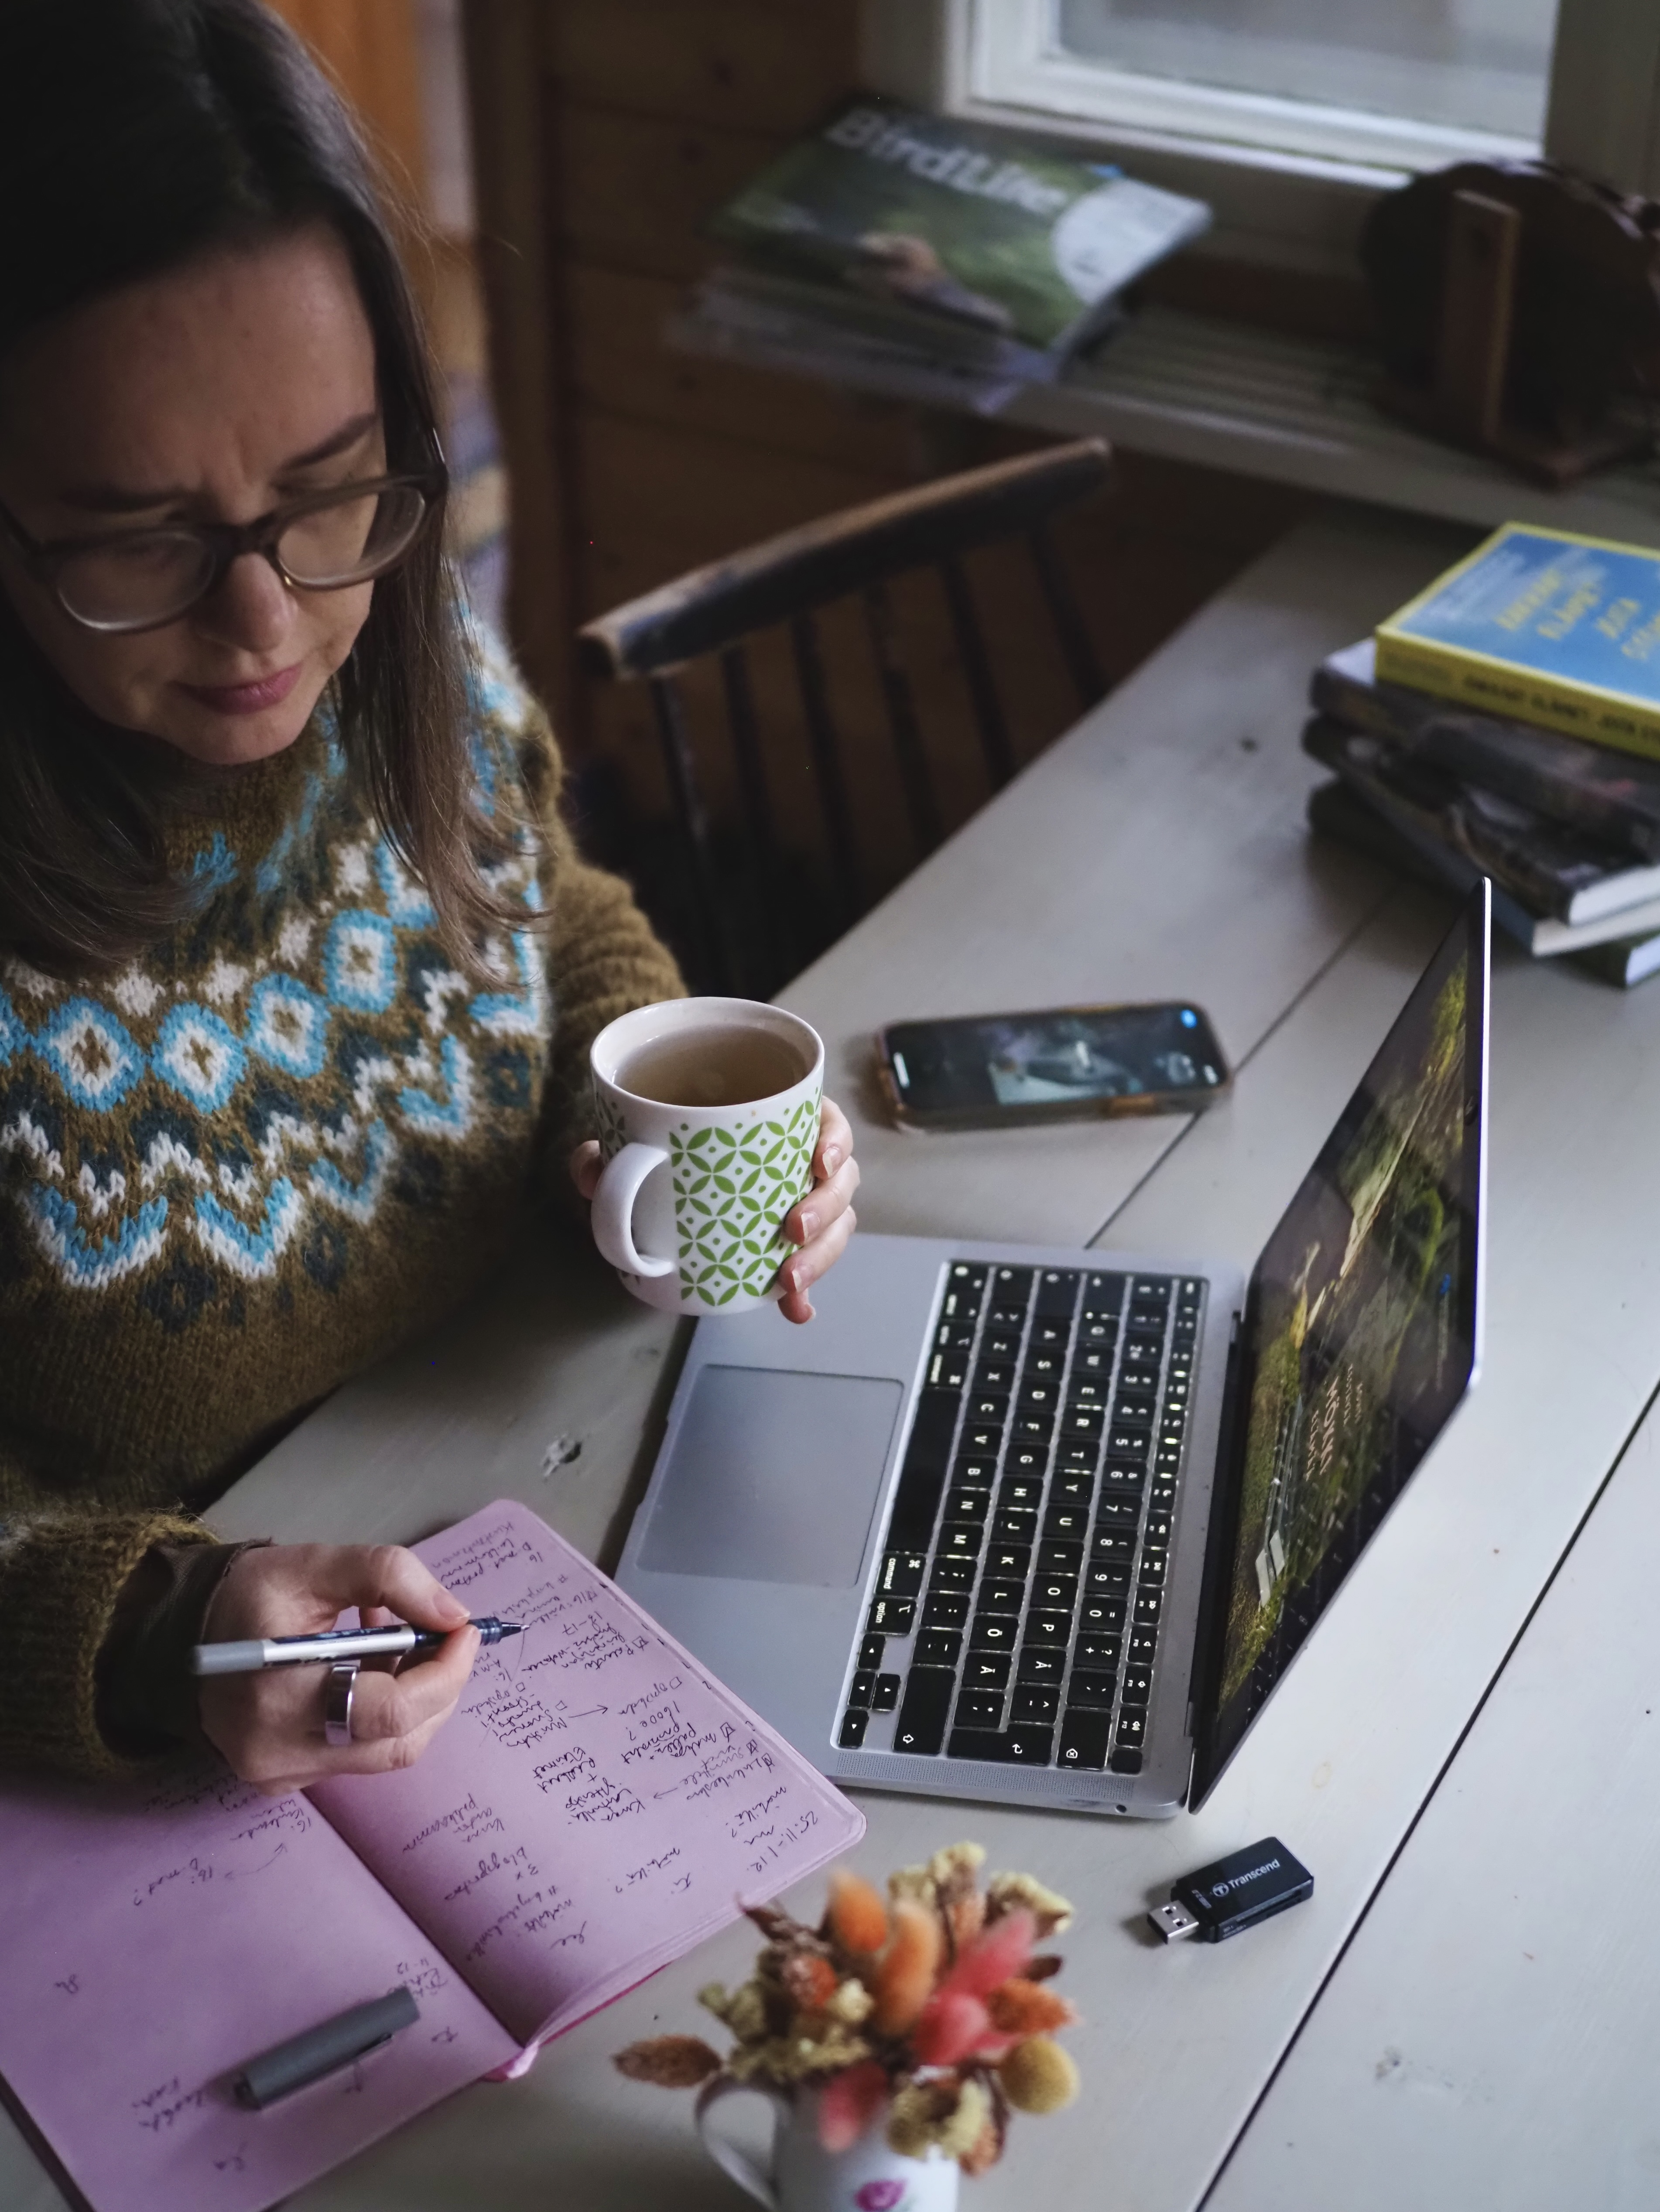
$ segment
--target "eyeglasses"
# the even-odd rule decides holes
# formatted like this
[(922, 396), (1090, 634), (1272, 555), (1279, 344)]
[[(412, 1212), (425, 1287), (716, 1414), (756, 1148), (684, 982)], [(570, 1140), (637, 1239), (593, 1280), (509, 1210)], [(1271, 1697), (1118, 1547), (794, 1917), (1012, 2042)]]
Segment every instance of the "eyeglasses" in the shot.
[(64, 611), (88, 629), (104, 634), (135, 634), (174, 622), (218, 587), (234, 562), (249, 552), (265, 556), (289, 587), (308, 591), (331, 591), (372, 580), (391, 570), (410, 552), (448, 480), (441, 460), (423, 469), (366, 480), (286, 503), (246, 525), (177, 525), (42, 543), (32, 538), (1, 504), (0, 531), (29, 574), (53, 592)]

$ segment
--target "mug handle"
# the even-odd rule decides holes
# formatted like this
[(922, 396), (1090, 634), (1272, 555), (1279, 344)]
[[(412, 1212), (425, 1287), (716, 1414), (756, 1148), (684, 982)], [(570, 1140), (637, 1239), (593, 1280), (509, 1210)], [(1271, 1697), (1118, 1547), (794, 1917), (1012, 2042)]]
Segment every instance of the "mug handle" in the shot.
[(711, 2124), (709, 2117), (714, 2106), (723, 2097), (735, 2092), (762, 2095), (782, 2115), (787, 2116), (789, 2106), (777, 2092), (755, 2085), (719, 2077), (707, 2083), (699, 2093), (695, 2109), (696, 2126), (703, 2148), (714, 2162), (750, 2197), (773, 2212), (780, 2212), (778, 2198), (771, 2181), (746, 2154), (721, 2137)]
[(593, 1198), (591, 1220), (594, 1241), (603, 1257), (615, 1267), (640, 1277), (660, 1277), (672, 1273), (677, 1260), (642, 1255), (635, 1248), (631, 1221), (638, 1193), (648, 1176), (670, 1158), (661, 1147), (629, 1141), (605, 1166)]

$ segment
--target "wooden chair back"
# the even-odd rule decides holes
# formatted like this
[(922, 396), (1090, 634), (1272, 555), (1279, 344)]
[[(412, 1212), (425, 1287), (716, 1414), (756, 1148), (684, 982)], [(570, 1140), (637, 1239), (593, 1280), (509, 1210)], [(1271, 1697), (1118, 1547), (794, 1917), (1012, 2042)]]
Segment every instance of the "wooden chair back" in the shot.
[(950, 477), (832, 514), (695, 570), (587, 623), (578, 635), (584, 665), (606, 678), (646, 682), (695, 902), (702, 957), (691, 962), (693, 984), (717, 991), (767, 994), (786, 980), (763, 945), (741, 941), (730, 870), (717, 854), (677, 673), (702, 656), (717, 656), (755, 909), (765, 911), (785, 894), (784, 871), (745, 641), (760, 630), (787, 625), (828, 851), (837, 924), (848, 927), (873, 901), (860, 850), (842, 744), (832, 708), (817, 615), (835, 600), (860, 600), (915, 862), (942, 842), (942, 816), (888, 584), (907, 572), (932, 568), (941, 588), (991, 789), (1007, 783), (1017, 763), (963, 556), (996, 541), (1023, 538), (1081, 710), (1096, 704), (1108, 687), (1048, 531), (1051, 517), (1107, 485), (1113, 466), (1107, 442), (1094, 437)]

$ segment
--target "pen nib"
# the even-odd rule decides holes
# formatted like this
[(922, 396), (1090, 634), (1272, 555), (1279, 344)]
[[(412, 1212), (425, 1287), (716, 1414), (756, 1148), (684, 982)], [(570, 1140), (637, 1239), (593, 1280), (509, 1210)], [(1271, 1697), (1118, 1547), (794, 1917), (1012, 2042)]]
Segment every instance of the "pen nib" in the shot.
[(482, 1643), (486, 1645), (493, 1644), (508, 1637), (521, 1633), (521, 1624), (504, 1622), (493, 1615), (472, 1620), (470, 1624), (479, 1632)]

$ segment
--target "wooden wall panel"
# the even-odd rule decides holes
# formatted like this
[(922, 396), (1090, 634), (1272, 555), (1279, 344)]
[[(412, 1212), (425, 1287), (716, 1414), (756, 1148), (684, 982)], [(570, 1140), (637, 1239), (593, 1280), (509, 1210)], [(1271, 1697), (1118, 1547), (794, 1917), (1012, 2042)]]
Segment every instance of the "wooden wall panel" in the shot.
[(565, 0), (548, 12), (545, 27), (545, 62), (572, 105), (609, 108), (675, 121), (749, 130), (787, 138), (806, 131), (856, 76), (853, 10), (813, 0)]
[(602, 266), (687, 282), (710, 266), (715, 252), (702, 234), (703, 223), (787, 140), (781, 137), (562, 103), (559, 147), (558, 220), (564, 251), (581, 260)]

